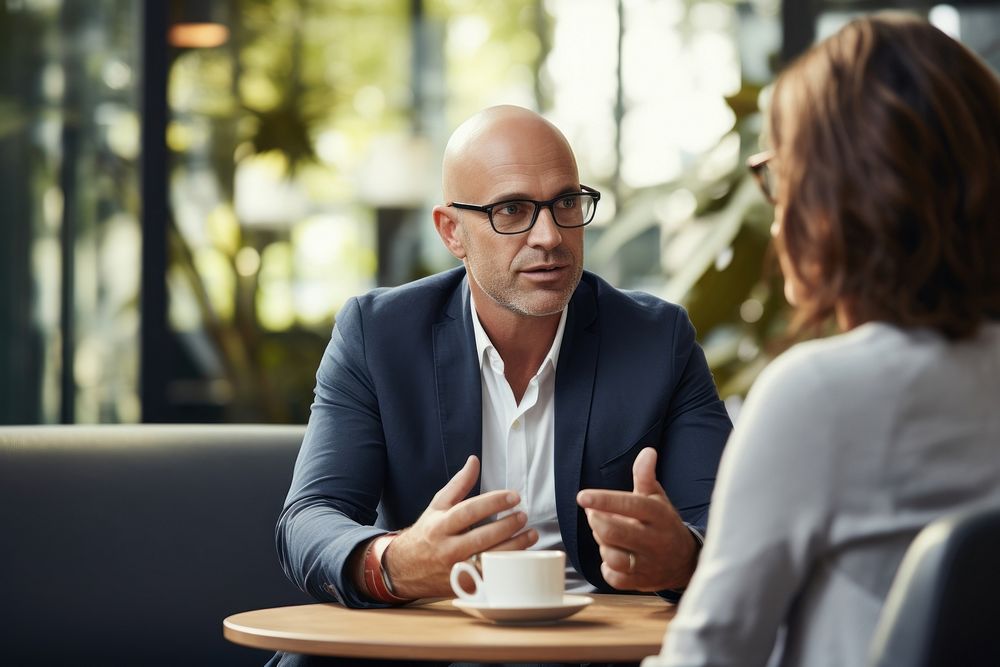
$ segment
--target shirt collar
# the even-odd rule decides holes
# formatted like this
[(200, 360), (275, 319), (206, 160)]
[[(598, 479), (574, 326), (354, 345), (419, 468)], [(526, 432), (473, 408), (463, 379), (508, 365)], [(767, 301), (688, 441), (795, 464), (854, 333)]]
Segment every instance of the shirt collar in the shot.
[[(496, 351), (495, 347), (485, 331), (478, 316), (471, 290), (469, 300), (477, 349), (477, 356), (480, 362), (480, 367), (489, 362), (488, 355), (490, 350)], [(539, 368), (539, 372), (549, 363), (554, 371), (557, 367), (558, 359), (567, 318), (568, 306), (562, 310), (559, 323), (551, 347)]]

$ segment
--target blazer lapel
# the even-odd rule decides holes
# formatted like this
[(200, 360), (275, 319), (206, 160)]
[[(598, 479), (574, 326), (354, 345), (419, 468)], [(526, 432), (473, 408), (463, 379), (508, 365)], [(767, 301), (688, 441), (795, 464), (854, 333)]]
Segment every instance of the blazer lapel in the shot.
[(566, 552), (578, 571), (582, 571), (579, 559), (577, 530), (579, 509), (576, 503), (576, 495), (580, 488), (582, 459), (591, 409), (591, 401), (596, 374), (596, 368), (600, 338), (595, 325), (597, 316), (596, 297), (590, 284), (582, 279), (571, 301), (558, 361), (555, 390), (555, 482), (557, 515)]
[[(449, 480), (461, 469), (470, 454), (482, 458), (482, 417), (481, 380), (471, 316), (469, 291), (466, 278), (462, 280), (445, 307), (442, 319), (433, 327), (433, 349), (439, 414), (445, 466)], [(478, 480), (472, 494), (479, 494)]]

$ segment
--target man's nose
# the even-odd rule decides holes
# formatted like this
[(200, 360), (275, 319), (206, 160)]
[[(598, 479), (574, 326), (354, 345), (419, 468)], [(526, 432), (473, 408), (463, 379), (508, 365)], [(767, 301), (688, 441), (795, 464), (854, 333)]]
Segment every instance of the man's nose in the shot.
[(551, 249), (560, 245), (562, 240), (561, 230), (555, 223), (554, 217), (551, 208), (547, 206), (538, 211), (538, 216), (533, 227), (529, 230), (527, 242), (530, 246)]

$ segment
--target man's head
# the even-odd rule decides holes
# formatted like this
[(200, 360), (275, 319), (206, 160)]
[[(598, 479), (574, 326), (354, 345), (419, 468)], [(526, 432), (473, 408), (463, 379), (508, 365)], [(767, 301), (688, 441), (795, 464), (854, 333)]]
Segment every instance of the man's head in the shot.
[[(464, 122), (451, 136), (443, 159), (443, 191), (446, 204), (434, 208), (434, 225), (449, 251), (465, 263), (478, 309), (492, 309), (499, 306), (518, 315), (538, 317), (559, 313), (565, 308), (580, 279), (583, 265), (583, 229), (556, 226), (552, 208), (540, 208), (534, 224), (526, 233), (498, 234), (487, 212), (454, 207), (454, 203), (486, 205), (513, 200), (547, 201), (582, 191), (575, 159), (567, 140), (556, 127), (534, 112), (512, 105), (488, 108)], [(513, 209), (499, 207), (492, 212), (497, 225), (500, 215)], [(572, 206), (574, 200), (568, 200), (561, 205)]]

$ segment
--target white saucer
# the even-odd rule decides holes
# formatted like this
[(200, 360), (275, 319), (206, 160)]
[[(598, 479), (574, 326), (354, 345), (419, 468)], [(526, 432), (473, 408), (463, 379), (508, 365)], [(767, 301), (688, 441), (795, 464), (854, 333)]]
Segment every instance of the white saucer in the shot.
[(493, 607), (486, 604), (458, 599), (452, 601), (453, 605), (466, 613), (479, 618), (501, 624), (531, 624), (550, 623), (570, 616), (576, 613), (593, 602), (593, 598), (582, 595), (573, 595), (565, 594), (562, 603), (554, 606), (516, 607)]

